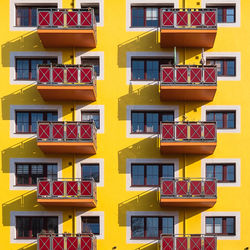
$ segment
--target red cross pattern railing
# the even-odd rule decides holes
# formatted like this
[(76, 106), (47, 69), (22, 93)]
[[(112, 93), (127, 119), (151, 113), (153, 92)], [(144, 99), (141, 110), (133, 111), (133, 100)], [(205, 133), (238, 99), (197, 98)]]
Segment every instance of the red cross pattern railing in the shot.
[(213, 65), (177, 65), (173, 66), (163, 65), (161, 67), (161, 85), (177, 85), (194, 84), (211, 85), (216, 86), (217, 82), (217, 67)]
[(218, 140), (217, 139), (217, 137), (216, 122), (162, 122), (161, 125), (161, 141), (163, 142), (180, 141), (189, 141), (202, 142), (209, 141), (209, 142)]
[(96, 146), (96, 127), (94, 121), (90, 120), (92, 121), (74, 122), (38, 122), (37, 139), (38, 141), (49, 142), (93, 142)]
[(96, 202), (96, 184), (94, 180), (92, 179), (68, 179), (64, 178), (55, 180), (51, 180), (46, 178), (39, 178), (37, 184), (37, 197), (40, 199), (75, 199), (94, 199)]
[(46, 85), (44, 84), (53, 85), (69, 85), (70, 83), (76, 85), (84, 85), (82, 84), (88, 85), (92, 85), (96, 86), (96, 75), (94, 71), (94, 67), (93, 66), (85, 65), (55, 65), (49, 64), (51, 65), (38, 65), (37, 70), (37, 83), (39, 84)]
[(203, 250), (216, 250), (217, 248), (217, 240), (216, 236), (211, 235), (211, 236), (200, 234), (192, 234), (188, 235), (188, 234), (183, 235), (178, 234), (174, 235), (161, 235), (161, 250), (175, 250), (179, 249), (188, 250), (192, 250), (196, 249)]
[(40, 250), (56, 250), (54, 249), (63, 250), (65, 249), (70, 250), (74, 250), (78, 249), (85, 250), (96, 250), (96, 239), (94, 235), (90, 233), (72, 234), (65, 233), (63, 234), (46, 233), (44, 234), (42, 233), (37, 235), (37, 249)]
[(171, 9), (161, 9), (161, 29), (217, 29), (217, 9), (208, 9), (210, 8), (204, 9), (173, 9), (169, 8)]
[(178, 177), (180, 178), (162, 178), (161, 180), (160, 193), (161, 198), (184, 198), (182, 199), (189, 198), (196, 198), (194, 199), (200, 198), (204, 199), (208, 198), (209, 199), (213, 199), (217, 198), (217, 181), (213, 178), (184, 178)]

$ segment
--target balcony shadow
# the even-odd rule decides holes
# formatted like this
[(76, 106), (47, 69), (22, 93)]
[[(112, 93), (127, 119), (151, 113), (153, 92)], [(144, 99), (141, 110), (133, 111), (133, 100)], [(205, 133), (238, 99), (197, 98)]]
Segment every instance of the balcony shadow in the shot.
[(152, 241), (152, 243), (150, 243), (140, 246), (142, 247), (136, 248), (134, 249), (136, 250), (160, 250), (160, 244), (155, 242), (156, 241)]
[(37, 244), (35, 243), (31, 243), (26, 245), (23, 247), (17, 249), (19, 250), (37, 250)]

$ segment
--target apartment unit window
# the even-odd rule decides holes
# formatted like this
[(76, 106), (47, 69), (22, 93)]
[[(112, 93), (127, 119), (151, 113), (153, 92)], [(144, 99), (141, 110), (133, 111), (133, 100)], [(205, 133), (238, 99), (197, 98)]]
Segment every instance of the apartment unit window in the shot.
[(235, 217), (206, 217), (206, 234), (214, 234), (220, 236), (227, 236), (235, 235)]
[(82, 111), (81, 116), (81, 120), (84, 121), (89, 121), (93, 120), (95, 123), (97, 129), (100, 129), (100, 115), (99, 111)]
[(131, 165), (132, 185), (130, 186), (159, 186), (161, 177), (174, 177), (174, 165), (172, 164), (133, 164)]
[(131, 219), (131, 238), (134, 239), (159, 239), (161, 234), (173, 234), (174, 232), (174, 217), (167, 217), (147, 216), (132, 216)]
[(160, 131), (160, 122), (173, 122), (174, 120), (174, 112), (170, 111), (166, 112), (150, 111), (132, 111), (131, 115), (132, 119), (131, 118), (132, 126), (132, 133), (159, 133)]
[(236, 15), (235, 10), (235, 6), (209, 6), (209, 8), (216, 8), (217, 10), (217, 19), (218, 23), (235, 23), (235, 17)]
[(209, 121), (216, 121), (217, 128), (220, 129), (235, 129), (236, 127), (236, 112), (234, 111), (207, 111), (206, 114), (206, 120)]
[(82, 171), (82, 179), (88, 179), (92, 178), (96, 181), (94, 182), (99, 182), (99, 164), (83, 164), (81, 165)]
[(16, 133), (36, 133), (37, 131), (37, 122), (40, 121), (58, 121), (58, 113), (54, 111), (16, 111)]
[(42, 64), (48, 64), (52, 63), (53, 64), (57, 64), (57, 58), (16, 58), (16, 62), (15, 66), (16, 70), (16, 80), (36, 80), (37, 78), (37, 65)]
[(99, 216), (85, 216), (83, 217), (82, 218), (82, 233), (92, 233), (96, 235), (99, 235), (100, 233), (100, 225)]
[(147, 58), (149, 59), (136, 58), (132, 58), (131, 67), (131, 72), (132, 80), (159, 80), (160, 78), (160, 66), (163, 65), (172, 65), (173, 63), (173, 59), (153, 59)]
[(206, 59), (207, 65), (216, 65), (217, 67), (217, 72), (218, 76), (236, 76), (236, 62), (234, 58), (229, 59), (219, 59), (219, 58), (214, 59), (210, 58), (212, 59)]
[(47, 178), (52, 180), (56, 180), (57, 178), (57, 164), (47, 164), (41, 163), (43, 164), (37, 163), (17, 163), (16, 166), (16, 185), (19, 186), (25, 186), (36, 185), (37, 183), (37, 178), (41, 178), (42, 177)]
[(99, 57), (88, 57), (84, 58), (81, 58), (81, 64), (84, 65), (90, 65), (94, 67), (94, 70), (96, 74), (96, 76), (100, 76), (100, 62)]
[(18, 239), (22, 239), (26, 238), (27, 239), (32, 238), (30, 239), (36, 238), (38, 233), (58, 233), (58, 217), (50, 217), (26, 216), (22, 217), (17, 215), (16, 220), (16, 238)]

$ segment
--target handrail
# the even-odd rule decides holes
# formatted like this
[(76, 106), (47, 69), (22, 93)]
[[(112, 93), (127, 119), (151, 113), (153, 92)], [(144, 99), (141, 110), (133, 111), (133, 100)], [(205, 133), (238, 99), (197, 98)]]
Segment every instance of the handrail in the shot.
[(75, 233), (77, 234), (69, 233), (38, 233), (37, 235), (38, 239), (40, 237), (79, 237), (90, 236), (92, 238), (96, 238), (96, 236), (92, 233)]

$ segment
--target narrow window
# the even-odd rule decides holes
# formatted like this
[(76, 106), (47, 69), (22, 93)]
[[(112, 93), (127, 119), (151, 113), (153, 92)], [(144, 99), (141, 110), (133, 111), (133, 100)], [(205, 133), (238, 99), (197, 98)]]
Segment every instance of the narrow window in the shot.
[(96, 235), (99, 235), (100, 233), (100, 227), (99, 216), (87, 216), (89, 217), (84, 216), (83, 218), (82, 216), (82, 233), (92, 233)]
[(207, 111), (206, 116), (206, 120), (209, 121), (215, 121), (218, 129), (235, 129), (236, 127), (236, 112), (234, 111)]
[(82, 179), (92, 179), (92, 178), (96, 181), (94, 182), (99, 182), (99, 164), (83, 164), (81, 165), (82, 169)]
[(220, 236), (220, 235), (224, 236), (228, 236), (235, 235), (235, 217), (206, 217), (206, 234), (214, 234)]

